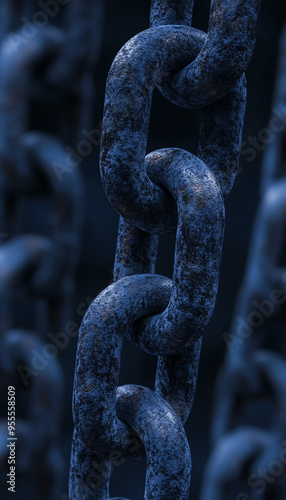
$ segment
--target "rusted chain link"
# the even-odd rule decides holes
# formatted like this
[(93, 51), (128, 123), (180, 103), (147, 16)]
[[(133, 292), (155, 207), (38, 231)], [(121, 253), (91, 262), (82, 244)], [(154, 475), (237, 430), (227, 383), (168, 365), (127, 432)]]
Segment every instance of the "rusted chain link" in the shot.
[[(109, 497), (109, 483), (111, 466), (114, 456), (128, 461), (147, 456), (145, 498), (187, 500), (189, 491), (191, 466), (190, 453), (182, 425), (186, 420), (193, 404), (198, 368), (202, 336), (213, 312), (218, 286), (224, 227), (224, 198), (231, 190), (237, 170), (246, 98), (244, 73), (252, 53), (259, 3), (250, 1), (224, 5), (214, 0), (211, 10), (210, 28), (207, 35), (187, 26), (191, 21), (192, 2), (152, 2), (151, 23), (155, 26), (137, 35), (122, 48), (114, 60), (107, 79), (100, 164), (102, 180), (107, 196), (121, 215), (114, 270), (115, 282), (103, 291), (92, 303), (82, 323), (79, 336), (74, 385), (73, 411), (75, 424), (70, 477), (70, 495), (72, 499), (85, 498), (103, 500)], [(153, 90), (157, 84), (173, 102), (189, 107), (211, 104), (203, 110), (198, 157), (180, 149), (162, 149), (145, 156)], [(124, 335), (143, 350), (159, 357), (154, 391), (138, 386), (118, 387), (122, 344)], [(173, 280), (154, 274), (159, 234), (175, 231), (177, 236)], [(130, 447), (135, 432), (138, 446)], [(183, 26), (163, 25), (172, 22)], [(219, 39), (219, 29), (225, 26)], [(201, 79), (196, 68), (201, 68)]]
[[(195, 59), (191, 53), (187, 64), (181, 59), (184, 54), (180, 47), (176, 47), (177, 59), (177, 66), (170, 69), (176, 73), (165, 75), (159, 83), (159, 88), (165, 97), (177, 105), (191, 108), (205, 106), (213, 103), (225, 96), (228, 92), (242, 76), (249, 63), (253, 52), (256, 34), (257, 17), (260, 7), (260, 0), (212, 0), (211, 4), (208, 29), (203, 46)], [(161, 0), (152, 0), (151, 26), (167, 25), (171, 19), (177, 25), (177, 15), (173, 15), (176, 5), (175, 1), (165, 3)], [(182, 24), (182, 13), (185, 18), (184, 24), (190, 24), (193, 2), (181, 2), (182, 6), (178, 12), (178, 24)], [(196, 29), (190, 28), (195, 35), (200, 33)]]

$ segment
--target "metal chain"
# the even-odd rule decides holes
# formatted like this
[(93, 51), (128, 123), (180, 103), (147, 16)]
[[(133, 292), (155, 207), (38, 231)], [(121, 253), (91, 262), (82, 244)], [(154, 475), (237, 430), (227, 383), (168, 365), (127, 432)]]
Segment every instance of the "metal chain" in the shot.
[[(34, 67), (52, 53), (57, 44), (57, 32), (50, 26), (45, 30), (41, 31), (18, 52), (6, 50), (5, 41), (0, 61), (2, 69), (0, 81), (1, 98), (0, 109), (1, 143), (0, 147), (1, 169), (1, 219), (3, 231), (11, 237), (3, 243), (0, 250), (3, 263), (1, 285), (3, 301), (5, 295), (15, 294), (15, 286), (19, 291), (19, 285), (24, 287), (26, 293), (43, 297), (54, 305), (57, 301), (64, 302), (71, 299), (72, 287), (72, 273), (77, 260), (82, 220), (82, 197), (81, 176), (78, 169), (74, 169), (59, 182), (52, 165), (55, 161), (61, 164), (67, 165), (67, 152), (59, 140), (51, 135), (38, 131), (27, 131), (28, 126), (29, 92)], [(23, 232), (23, 223), (16, 221), (19, 216), (19, 198), (33, 197), (41, 193), (49, 197), (52, 207), (48, 237), (36, 235), (18, 234)], [(45, 330), (50, 327), (48, 318), (42, 322)], [(61, 323), (66, 323), (67, 318), (63, 317), (62, 321), (57, 325), (57, 329), (61, 327)], [(27, 269), (31, 278), (27, 281)]]
[[(152, 1), (151, 14), (151, 28), (135, 36), (119, 52), (112, 65), (107, 79), (100, 164), (102, 180), (108, 198), (121, 215), (114, 270), (115, 282), (103, 291), (92, 303), (82, 323), (79, 336), (74, 383), (73, 412), (75, 425), (70, 474), (70, 495), (72, 499), (109, 499), (109, 481), (112, 462), (120, 459), (129, 461), (147, 456), (145, 498), (186, 500), (190, 491), (191, 457), (183, 425), (192, 407), (197, 377), (202, 336), (213, 312), (218, 287), (224, 226), (224, 198), (231, 189), (237, 171), (246, 97), (244, 73), (253, 50), (259, 1), (212, 2), (208, 35), (190, 27), (192, 2)], [(179, 149), (162, 149), (145, 156), (153, 90), (156, 85), (169, 100), (184, 107), (207, 106), (203, 109), (198, 157)], [(155, 390), (132, 385), (118, 387), (122, 344), (124, 335), (146, 352), (158, 356)], [(159, 234), (175, 231), (177, 236), (173, 280), (154, 274)], [(134, 448), (134, 433), (138, 443)]]

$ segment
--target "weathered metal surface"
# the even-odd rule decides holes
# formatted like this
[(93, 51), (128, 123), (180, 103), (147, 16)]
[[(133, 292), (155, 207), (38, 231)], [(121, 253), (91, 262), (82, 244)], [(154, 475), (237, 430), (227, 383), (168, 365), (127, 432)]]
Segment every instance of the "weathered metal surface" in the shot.
[[(131, 386), (118, 387), (116, 397), (116, 410), (120, 419), (130, 425), (138, 433), (145, 447), (147, 458), (147, 465), (145, 498), (158, 498), (158, 500), (170, 500), (174, 498), (187, 500), (188, 496), (191, 470), (191, 459), (189, 447), (183, 427), (180, 420), (170, 406), (159, 396), (149, 389), (143, 387)], [(75, 452), (72, 459), (71, 474), (72, 494), (74, 498), (88, 498), (88, 494), (97, 499), (107, 498), (109, 493), (108, 476), (108, 467), (102, 466), (100, 476), (98, 466), (96, 474), (92, 474), (91, 460), (95, 461), (95, 454), (85, 448), (75, 431), (74, 440), (74, 448)], [(109, 457), (116, 456), (118, 461), (123, 458), (117, 447), (111, 453), (109, 449)]]
[(179, 2), (175, 0), (151, 0), (150, 24), (151, 26), (172, 25), (180, 25), (191, 26), (192, 17), (194, 0), (180, 0)]
[[(101, 151), (101, 174), (105, 190), (110, 201), (125, 219), (141, 229), (151, 233), (174, 232), (177, 222), (177, 215), (172, 197), (158, 186), (158, 181), (151, 182), (147, 172), (149, 157), (145, 158), (153, 88), (164, 71), (183, 66), (188, 58), (192, 57), (198, 52), (204, 38), (203, 34), (185, 27), (176, 27), (164, 26), (142, 32), (125, 45), (114, 60), (107, 80)], [(198, 154), (219, 178), (224, 195), (230, 191), (238, 168), (238, 162), (246, 98), (244, 77), (229, 94), (218, 103), (203, 110), (200, 141)]]
[[(252, 52), (259, 2), (238, 2), (230, 8), (217, 0), (212, 3), (210, 26), (208, 35), (187, 26), (191, 21), (193, 2), (152, 1), (151, 22), (155, 26), (137, 35), (122, 48), (114, 60), (107, 79), (100, 163), (102, 180), (108, 198), (121, 215), (114, 268), (114, 282), (93, 301), (81, 325), (77, 354), (74, 387), (73, 410), (75, 426), (70, 479), (70, 497), (105, 500), (109, 494), (110, 465), (114, 453), (125, 461), (147, 455), (145, 498), (187, 499), (190, 480), (190, 457), (182, 427), (192, 407), (197, 378), (202, 336), (213, 311), (218, 285), (224, 226), (224, 197), (230, 192), (237, 172), (246, 97), (245, 70)], [(190, 106), (212, 104), (203, 110), (198, 158), (188, 152), (177, 149), (166, 149), (155, 151), (146, 156), (146, 150), (153, 89), (166, 83), (169, 93), (174, 92), (176, 103)], [(159, 356), (154, 391), (134, 386), (118, 387), (122, 345), (124, 335), (146, 352)], [(162, 232), (175, 232), (177, 236), (172, 280), (154, 274), (157, 255), (158, 237)], [(170, 454), (171, 442), (169, 417), (175, 425), (175, 441), (183, 443), (179, 455), (177, 448)], [(131, 454), (128, 446), (133, 432), (137, 433), (137, 445)], [(94, 465), (100, 458), (103, 464), (100, 475), (94, 474)], [(177, 76), (184, 79), (185, 89), (176, 88)], [(199, 67), (204, 70), (195, 84), (192, 80)], [(232, 25), (236, 15), (237, 25)], [(166, 26), (174, 22), (178, 26)], [(188, 93), (188, 102), (183, 101)]]
[[(182, 64), (179, 70), (175, 68), (166, 69), (167, 73), (162, 79), (158, 87), (164, 96), (176, 105), (191, 108), (209, 105), (224, 97), (242, 76), (248, 66), (254, 49), (258, 16), (260, 8), (260, 0), (212, 0), (211, 4), (208, 30), (204, 45), (194, 60), (190, 58), (188, 65)], [(161, 5), (161, 1), (153, 3), (154, 14), (151, 14), (151, 20), (161, 16), (156, 12), (157, 4)], [(186, 15), (186, 24), (189, 24), (190, 15)], [(178, 56), (178, 46), (174, 50)], [(165, 22), (163, 13), (163, 24)]]

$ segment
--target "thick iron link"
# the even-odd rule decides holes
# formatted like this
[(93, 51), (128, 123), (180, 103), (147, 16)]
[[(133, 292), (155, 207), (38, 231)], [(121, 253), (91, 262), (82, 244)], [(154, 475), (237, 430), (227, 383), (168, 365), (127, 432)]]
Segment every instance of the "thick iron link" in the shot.
[[(135, 37), (123, 47), (115, 59), (110, 70), (106, 87), (101, 156), (101, 172), (104, 188), (113, 206), (133, 224), (148, 232), (160, 233), (174, 231), (177, 224), (177, 213), (171, 196), (151, 181), (147, 173), (148, 164), (152, 157), (145, 158), (152, 96), (153, 90), (160, 74), (170, 68), (180, 67), (185, 64), (189, 53), (197, 53), (202, 41), (202, 34), (192, 33), (189, 28), (168, 26), (145, 31)], [(219, 174), (218, 180), (222, 181), (221, 186), (225, 195), (230, 191), (237, 171), (246, 96), (244, 78), (221, 103), (203, 111), (199, 154), (206, 163), (211, 158), (209, 167), (213, 169), (215, 174)], [(210, 130), (212, 143), (208, 142)], [(221, 132), (227, 130), (226, 135)], [(115, 121), (116, 128), (112, 127)]]
[[(184, 64), (177, 68), (165, 69), (172, 72), (163, 76), (158, 87), (164, 96), (172, 102), (177, 105), (189, 108), (200, 107), (211, 104), (224, 97), (227, 93), (243, 75), (250, 61), (254, 48), (258, 16), (260, 8), (260, 0), (212, 0), (210, 11), (208, 31), (204, 44), (195, 60), (191, 57), (188, 65)], [(154, 19), (155, 25), (167, 24), (167, 20), (172, 21), (172, 8), (174, 8), (174, 1), (163, 3), (171, 8), (163, 8), (161, 13), (162, 0), (152, 0), (151, 27)], [(191, 19), (192, 1), (188, 2), (182, 2), (182, 10), (185, 14), (186, 22), (183, 24), (189, 24)]]
[[(194, 398), (199, 364), (200, 352), (202, 339), (199, 339), (181, 353), (169, 356), (158, 356), (157, 369), (155, 384), (155, 391), (162, 397), (173, 407), (183, 424), (186, 422), (192, 407)], [(129, 224), (126, 220), (121, 217), (120, 219), (114, 269), (114, 276), (115, 280), (128, 276), (139, 274), (155, 274), (155, 268), (157, 255), (158, 237), (147, 233)]]
[[(83, 498), (106, 499), (109, 495), (110, 469), (114, 453), (125, 460), (139, 459), (144, 453), (143, 444), (147, 455), (146, 498), (187, 500), (188, 496), (191, 464), (189, 452), (180, 453), (169, 436), (170, 416), (174, 424), (175, 442), (186, 443), (182, 425), (186, 420), (192, 406), (197, 377), (202, 335), (212, 314), (217, 293), (224, 227), (224, 198), (231, 190), (237, 170), (246, 97), (244, 73), (252, 50), (251, 42), (256, 26), (258, 3), (248, 2), (243, 16), (240, 4), (233, 9), (239, 20), (238, 36), (226, 37), (233, 49), (244, 48), (240, 55), (241, 63), (234, 73), (227, 51), (225, 69), (230, 71), (225, 86), (218, 84), (212, 93), (202, 86), (199, 105), (214, 103), (203, 111), (199, 151), (200, 159), (183, 150), (165, 148), (145, 156), (153, 89), (167, 79), (172, 89), (172, 75), (194, 61), (202, 59), (203, 52), (209, 50), (211, 35), (217, 40), (214, 18), (210, 23), (213, 30), (208, 35), (186, 26), (157, 26), (174, 20), (186, 24), (191, 22), (192, 2), (180, 2), (178, 7), (171, 2), (152, 2), (151, 20), (156, 26), (137, 35), (123, 47), (114, 60), (107, 79), (100, 164), (103, 185), (112, 205), (121, 213), (114, 271), (115, 282), (102, 292), (91, 305), (83, 321), (80, 331), (75, 372), (73, 410), (75, 426), (70, 477), (70, 494), (72, 499)], [(135, 386), (118, 387), (122, 344), (124, 334), (146, 352), (159, 356), (154, 392)], [(173, 280), (154, 274), (159, 234), (175, 230), (177, 234)], [(214, 55), (215, 64), (209, 78), (218, 76), (220, 69), (216, 62), (220, 57), (223, 63), (223, 37)], [(134, 431), (138, 436), (137, 448), (130, 453), (130, 440)], [(217, 14), (218, 2), (212, 2), (212, 15)], [(196, 102), (196, 87), (188, 86), (187, 92), (192, 92)], [(229, 13), (225, 20), (228, 27), (233, 19)], [(95, 474), (99, 469), (98, 460), (103, 460), (100, 474)], [(182, 99), (179, 90), (176, 99)], [(158, 470), (158, 458), (162, 463)]]

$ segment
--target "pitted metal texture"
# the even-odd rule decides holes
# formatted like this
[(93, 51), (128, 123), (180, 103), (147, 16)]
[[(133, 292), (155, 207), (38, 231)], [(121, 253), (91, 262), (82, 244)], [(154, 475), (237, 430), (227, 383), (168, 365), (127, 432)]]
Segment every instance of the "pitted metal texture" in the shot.
[[(147, 469), (144, 499), (187, 500), (190, 486), (191, 458), (183, 427), (193, 405), (203, 335), (213, 312), (218, 288), (224, 229), (224, 197), (230, 193), (237, 172), (246, 98), (246, 84), (244, 73), (253, 52), (259, 1), (238, 1), (232, 4), (214, 0), (211, 6), (209, 29), (207, 34), (191, 27), (193, 1), (154, 1), (151, 6), (151, 28), (136, 35), (117, 54), (107, 77), (100, 159), (101, 178), (108, 198), (120, 215), (120, 219), (114, 270), (114, 282), (94, 299), (81, 325), (77, 352), (74, 384), (73, 411), (75, 425), (70, 476), (70, 495), (73, 500), (82, 499), (108, 500), (112, 461), (115, 455), (126, 461), (147, 456)], [(191, 108), (203, 106), (198, 156), (180, 149), (163, 149), (146, 154), (153, 91), (156, 86), (174, 103)], [(159, 356), (154, 390), (136, 386), (118, 387), (122, 347), (124, 335), (148, 354)], [(176, 232), (176, 245), (172, 280), (155, 274), (159, 235), (165, 232)], [(130, 443), (136, 432), (137, 446), (131, 452)]]

